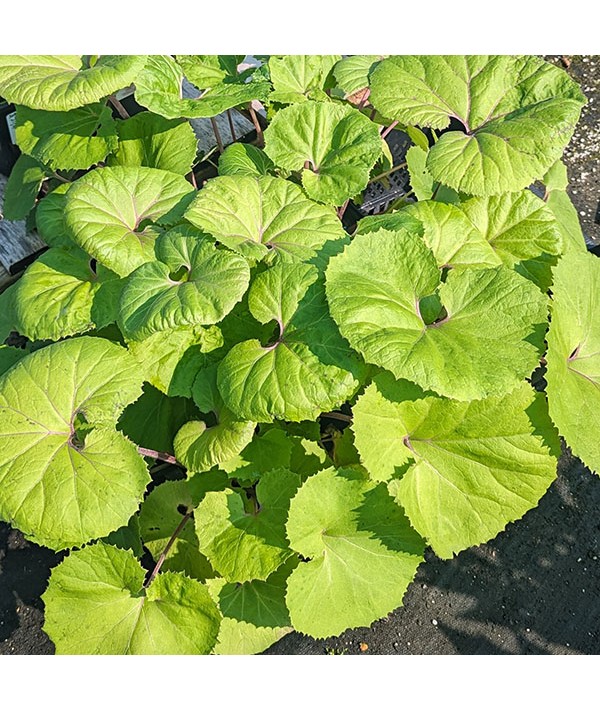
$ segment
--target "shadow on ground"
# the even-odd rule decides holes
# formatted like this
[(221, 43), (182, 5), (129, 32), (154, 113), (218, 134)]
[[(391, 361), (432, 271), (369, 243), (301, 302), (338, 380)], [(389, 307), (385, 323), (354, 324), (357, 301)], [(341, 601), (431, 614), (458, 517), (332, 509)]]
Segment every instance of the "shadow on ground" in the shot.
[(566, 452), (560, 460), (558, 477), (537, 508), (531, 511), (520, 521), (512, 524), (491, 543), (466, 551), (449, 561), (441, 561), (430, 553), (405, 597), (403, 607), (372, 626), (348, 632), (339, 637), (316, 641), (296, 633), (286, 636), (265, 654), (361, 654), (600, 654), (600, 477), (587, 471), (579, 461)]

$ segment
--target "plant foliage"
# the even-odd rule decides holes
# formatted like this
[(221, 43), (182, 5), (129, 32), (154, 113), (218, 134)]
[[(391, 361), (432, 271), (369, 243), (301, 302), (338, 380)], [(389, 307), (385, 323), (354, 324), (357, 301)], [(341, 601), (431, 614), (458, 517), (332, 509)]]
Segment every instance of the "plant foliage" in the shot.
[[(560, 159), (585, 100), (578, 86), (561, 70), (534, 57), (272, 56), (258, 68), (241, 65), (243, 56), (0, 56), (0, 95), (17, 105), (16, 137), (22, 154), (9, 180), (4, 210), (8, 218), (31, 217), (49, 247), (1, 297), (0, 338), (16, 332), (28, 340), (25, 349), (0, 345), (0, 515), (36, 543), (69, 553), (53, 571), (45, 594), (46, 628), (60, 654), (227, 654), (260, 652), (292, 629), (320, 638), (369, 624), (399, 607), (428, 546), (443, 559), (491, 539), (537, 504), (555, 477), (560, 434), (589, 467), (600, 470), (600, 450), (589, 426), (598, 410), (600, 332), (592, 310), (600, 288), (600, 266), (585, 248)], [(345, 230), (341, 217), (378, 173), (394, 170), (382, 132), (390, 124), (413, 139), (407, 157), (413, 196)], [(236, 107), (255, 119), (256, 100), (265, 106), (268, 125), (253, 144), (234, 142), (219, 156), (219, 175), (195, 186), (201, 157), (189, 119), (210, 118)], [(115, 93), (132, 85), (141, 112), (129, 118)], [(527, 188), (536, 180), (546, 185), (543, 200)], [(547, 363), (547, 393), (540, 388), (540, 363)]]

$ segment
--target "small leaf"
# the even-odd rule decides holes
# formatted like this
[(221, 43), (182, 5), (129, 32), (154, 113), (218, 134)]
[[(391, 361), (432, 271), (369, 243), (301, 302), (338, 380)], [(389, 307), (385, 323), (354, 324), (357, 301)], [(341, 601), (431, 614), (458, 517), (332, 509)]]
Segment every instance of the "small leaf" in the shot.
[(72, 553), (52, 571), (48, 590), (44, 593), (45, 613), (45, 630), (54, 642), (58, 654), (207, 654), (215, 645), (220, 623), (221, 615), (204, 585), (179, 573), (165, 572), (156, 577), (148, 588), (143, 587), (145, 572), (130, 552), (100, 543)]
[(429, 200), (433, 197), (434, 182), (426, 167), (427, 151), (418, 146), (411, 146), (406, 153), (406, 160), (407, 166), (410, 176), (410, 185), (419, 201)]
[(353, 197), (367, 186), (370, 171), (381, 154), (382, 144), (377, 126), (366, 117), (347, 105), (307, 102), (288, 107), (278, 112), (265, 132), (265, 151), (277, 166), (292, 171), (302, 171), (302, 183), (309, 197), (314, 200), (328, 204), (341, 205), (348, 199)]
[(292, 555), (285, 534), (285, 522), (287, 518), (289, 503), (300, 483), (298, 475), (288, 470), (280, 469), (266, 473), (256, 486), (257, 509), (247, 514), (242, 493), (208, 492), (195, 511), (196, 530), (200, 546), (217, 572), (229, 582), (241, 583), (252, 580), (264, 580)]
[(333, 67), (340, 58), (340, 55), (285, 55), (281, 56), (271, 56), (268, 63), (269, 71), (274, 91), (269, 97), (269, 101), (287, 104), (306, 100), (314, 90), (324, 90), (326, 86), (326, 81)]
[(13, 167), (6, 185), (2, 210), (4, 219), (16, 221), (25, 219), (33, 207), (35, 203), (43, 181), (46, 176), (46, 171), (43, 165), (33, 158), (26, 155), (20, 155)]
[(562, 237), (564, 254), (573, 253), (585, 254), (587, 250), (578, 214), (566, 190), (568, 182), (567, 168), (561, 161), (557, 161), (545, 178), (547, 182), (547, 192), (546, 203), (547, 207), (553, 214)]
[(116, 275), (90, 259), (86, 253), (73, 244), (70, 249), (54, 247), (43, 254), (27, 269), (17, 284), (14, 297), (19, 332), (33, 340), (58, 340), (65, 337), (104, 327), (116, 320), (118, 313), (118, 303), (122, 288), (122, 282)]
[[(153, 489), (142, 504), (139, 516), (140, 534), (145, 546), (152, 556), (154, 561), (158, 561), (174, 533), (183, 521), (183, 516), (198, 503), (194, 498), (194, 487), (190, 481), (167, 481)], [(161, 569), (184, 573), (203, 582), (208, 578), (213, 577), (214, 573), (207, 559), (200, 551), (193, 521), (189, 519), (179, 533), (167, 554)]]
[(370, 78), (373, 71), (383, 58), (382, 56), (374, 55), (354, 55), (346, 57), (337, 63), (334, 68), (334, 75), (337, 81), (338, 86), (343, 89), (347, 97), (355, 94), (359, 91), (368, 87), (370, 83)]
[(220, 175), (238, 175), (257, 176), (268, 175), (272, 173), (275, 167), (273, 163), (269, 158), (264, 151), (250, 144), (240, 143), (233, 143), (225, 148), (224, 152), (220, 155), (218, 166)]
[(39, 235), (46, 243), (52, 247), (72, 247), (74, 243), (68, 235), (64, 222), (64, 213), (66, 201), (66, 193), (71, 184), (69, 183), (62, 183), (38, 202), (35, 213), (36, 226)]

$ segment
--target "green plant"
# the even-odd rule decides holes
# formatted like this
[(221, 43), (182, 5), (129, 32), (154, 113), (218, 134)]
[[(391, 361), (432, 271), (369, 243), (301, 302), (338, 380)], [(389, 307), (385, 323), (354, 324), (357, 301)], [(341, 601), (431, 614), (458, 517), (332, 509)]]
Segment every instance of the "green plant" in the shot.
[[(270, 57), (260, 69), (237, 70), (241, 57), (0, 57), (0, 95), (17, 104), (16, 135), (22, 154), (9, 180), (4, 215), (33, 220), (49, 248), (1, 298), (0, 337), (15, 331), (28, 339), (26, 347), (0, 346), (0, 516), (39, 544), (71, 552), (53, 571), (45, 597), (46, 627), (59, 653), (255, 653), (293, 628), (319, 638), (371, 623), (399, 606), (428, 545), (443, 558), (488, 540), (535, 506), (555, 477), (560, 433), (589, 467), (600, 469), (600, 447), (588, 426), (598, 408), (600, 332), (592, 317), (600, 268), (585, 247), (560, 160), (585, 100), (578, 86), (563, 71), (534, 57)], [(406, 156), (415, 201), (360, 221), (351, 236), (341, 226), (344, 212), (374, 178), (394, 171), (384, 138), (393, 127), (404, 129), (415, 143)], [(188, 119), (213, 116), (238, 106), (248, 111), (257, 128), (257, 145), (234, 143), (219, 156), (219, 176), (195, 187), (196, 142)], [(148, 110), (130, 118), (114, 94), (134, 81), (136, 100)], [(198, 99), (180, 98), (184, 75), (202, 91)], [(266, 105), (269, 126), (263, 132), (251, 101)], [(534, 181), (544, 182), (544, 200), (526, 188)], [(547, 398), (540, 386), (547, 361)]]

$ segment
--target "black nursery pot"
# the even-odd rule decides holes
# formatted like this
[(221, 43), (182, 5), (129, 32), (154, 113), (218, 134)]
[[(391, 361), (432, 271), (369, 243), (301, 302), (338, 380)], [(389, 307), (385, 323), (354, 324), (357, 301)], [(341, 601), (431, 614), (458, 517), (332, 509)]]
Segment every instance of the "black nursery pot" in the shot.
[(9, 175), (16, 161), (20, 154), (18, 147), (13, 144), (8, 126), (7, 118), (15, 111), (13, 104), (7, 104), (4, 100), (0, 98), (0, 172), (6, 176)]

